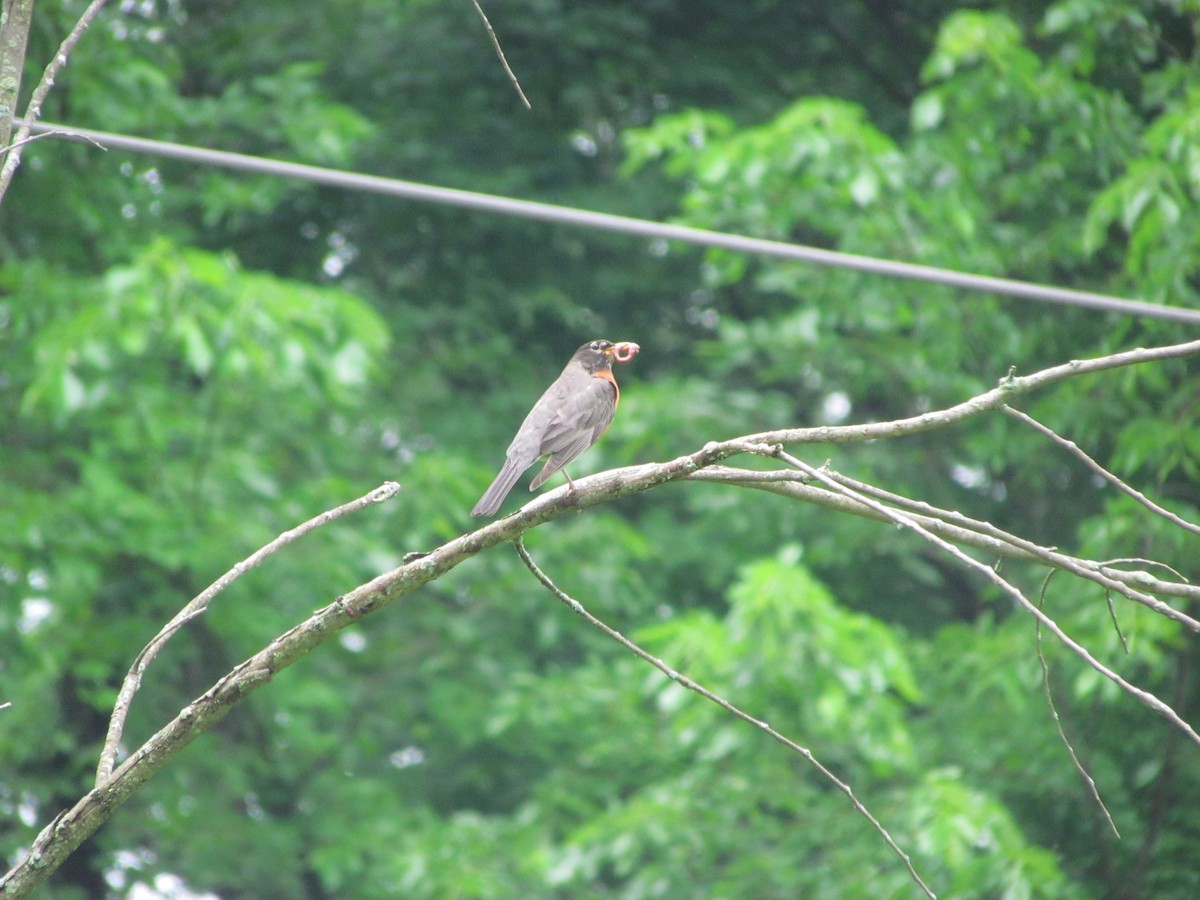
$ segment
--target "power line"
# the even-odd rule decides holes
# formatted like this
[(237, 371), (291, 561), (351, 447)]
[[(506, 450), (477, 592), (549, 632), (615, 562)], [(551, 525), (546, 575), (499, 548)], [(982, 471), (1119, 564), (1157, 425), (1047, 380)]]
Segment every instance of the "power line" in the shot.
[(400, 180), (174, 143), (46, 123), (35, 123), (31, 130), (133, 152), (150, 154), (206, 165), (303, 180), (353, 190), (596, 229), (812, 263), (1050, 303), (1071, 305), (1137, 316), (1200, 324), (1200, 310), (1159, 304), (1005, 278), (979, 275), (936, 267), (896, 261), (635, 218)]

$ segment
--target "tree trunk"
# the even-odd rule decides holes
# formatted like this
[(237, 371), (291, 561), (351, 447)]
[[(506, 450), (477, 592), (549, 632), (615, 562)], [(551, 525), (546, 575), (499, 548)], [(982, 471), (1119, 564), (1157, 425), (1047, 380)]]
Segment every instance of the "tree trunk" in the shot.
[(3, 11), (0, 20), (0, 148), (6, 148), (10, 142), (17, 105), (28, 34), (32, 17), (34, 0), (3, 0)]

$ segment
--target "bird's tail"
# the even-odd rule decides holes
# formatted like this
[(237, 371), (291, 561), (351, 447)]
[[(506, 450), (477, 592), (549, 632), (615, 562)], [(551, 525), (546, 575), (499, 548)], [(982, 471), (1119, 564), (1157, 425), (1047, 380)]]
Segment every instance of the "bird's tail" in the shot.
[(528, 468), (529, 462), (522, 465), (521, 461), (509, 457), (493, 482), (472, 510), (471, 516), (490, 516), (495, 514), (521, 474)]

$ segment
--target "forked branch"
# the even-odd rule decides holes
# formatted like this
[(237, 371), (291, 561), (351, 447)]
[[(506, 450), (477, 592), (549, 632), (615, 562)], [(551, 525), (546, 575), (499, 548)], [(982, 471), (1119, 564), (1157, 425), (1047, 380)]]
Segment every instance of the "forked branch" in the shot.
[(387, 501), (399, 493), (400, 485), (395, 482), (386, 482), (380, 487), (357, 499), (325, 512), (282, 534), (237, 564), (184, 606), (139, 653), (128, 672), (118, 693), (97, 768), (95, 784), (98, 788), (111, 776), (131, 704), (149, 664), (175, 633), (188, 623), (205, 612), (212, 600), (244, 574), (257, 566), (268, 557), (310, 531), (366, 506)]
[(1200, 747), (1200, 734), (1170, 706), (1152, 693), (1136, 686), (1099, 661), (1083, 646), (1066, 634), (1064, 630), (1016, 587), (1004, 578), (992, 567), (975, 559), (956, 546), (935, 534), (913, 518), (843, 486), (826, 473), (780, 450), (778, 455), (780, 459), (837, 492), (846, 494), (881, 513), (896, 524), (910, 529), (968, 567), (977, 571), (1011, 597), (1064, 645), (1091, 667), (1136, 699), (1168, 720), (1194, 743)]

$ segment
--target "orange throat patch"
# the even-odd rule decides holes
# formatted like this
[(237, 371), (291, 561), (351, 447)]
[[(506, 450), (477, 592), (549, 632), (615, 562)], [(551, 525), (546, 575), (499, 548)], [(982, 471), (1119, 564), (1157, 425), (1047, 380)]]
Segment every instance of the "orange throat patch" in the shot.
[(614, 412), (619, 403), (620, 390), (611, 369), (603, 369), (595, 373), (594, 377), (607, 381), (612, 384), (614, 391)]

